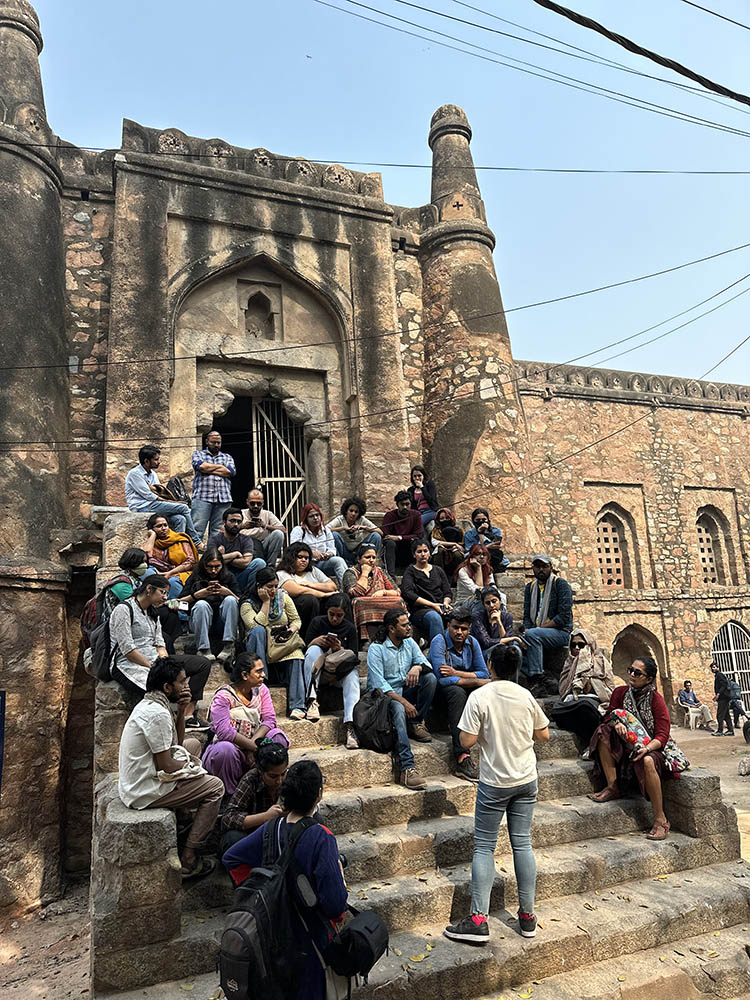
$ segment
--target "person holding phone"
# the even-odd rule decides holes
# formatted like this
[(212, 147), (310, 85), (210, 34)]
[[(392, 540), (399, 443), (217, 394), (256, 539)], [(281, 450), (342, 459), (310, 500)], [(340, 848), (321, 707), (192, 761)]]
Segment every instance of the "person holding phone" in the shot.
[(417, 539), (413, 544), (413, 564), (407, 567), (402, 577), (401, 594), (406, 602), (413, 626), (428, 630), (430, 642), (443, 631), (445, 618), (450, 611), (452, 600), (452, 593), (449, 581), (444, 571), (430, 562), (430, 547), (424, 539)]
[(218, 657), (220, 663), (227, 663), (234, 653), (234, 642), (237, 631), (239, 608), (239, 597), (235, 577), (226, 569), (220, 553), (214, 548), (208, 548), (199, 561), (198, 566), (185, 583), (179, 600), (188, 604), (191, 629), (195, 635), (199, 654), (211, 658), (210, 634), (220, 632), (223, 640), (222, 649)]
[(321, 684), (330, 684), (342, 688), (344, 712), (343, 716), (344, 732), (344, 744), (347, 749), (358, 749), (359, 745), (353, 725), (353, 710), (360, 697), (360, 682), (357, 668), (359, 661), (359, 644), (357, 628), (346, 616), (347, 599), (344, 594), (336, 594), (327, 600), (326, 614), (314, 618), (309, 625), (306, 635), (308, 645), (305, 657), (304, 672), (311, 677), (311, 693), (317, 705), (317, 691)]

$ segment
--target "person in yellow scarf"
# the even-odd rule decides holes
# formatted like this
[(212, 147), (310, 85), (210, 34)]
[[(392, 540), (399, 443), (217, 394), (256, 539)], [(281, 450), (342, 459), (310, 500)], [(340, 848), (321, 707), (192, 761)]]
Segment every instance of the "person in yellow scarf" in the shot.
[(197, 564), (198, 556), (196, 546), (187, 534), (177, 532), (171, 529), (165, 517), (155, 513), (147, 521), (148, 534), (143, 548), (147, 555), (149, 566), (145, 576), (155, 573), (165, 576), (169, 581), (169, 600), (179, 597), (185, 582)]

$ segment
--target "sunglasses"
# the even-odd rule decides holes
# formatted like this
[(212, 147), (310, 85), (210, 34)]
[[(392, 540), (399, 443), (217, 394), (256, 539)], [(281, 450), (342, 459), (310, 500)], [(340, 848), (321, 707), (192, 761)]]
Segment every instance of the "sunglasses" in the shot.
[(587, 643), (581, 642), (571, 642), (569, 647), (576, 649), (581, 649), (585, 648), (586, 644)]
[(636, 677), (643, 677), (647, 676), (644, 672), (638, 669), (635, 669), (631, 667), (627, 671), (631, 676)]

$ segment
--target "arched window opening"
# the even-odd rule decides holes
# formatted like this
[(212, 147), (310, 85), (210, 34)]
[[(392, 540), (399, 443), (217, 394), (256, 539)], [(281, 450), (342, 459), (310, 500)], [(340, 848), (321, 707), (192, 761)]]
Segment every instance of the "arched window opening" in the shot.
[(253, 338), (274, 339), (274, 319), (271, 300), (263, 292), (259, 291), (249, 297), (245, 311), (245, 329)]
[(611, 660), (615, 677), (627, 683), (627, 669), (635, 659), (650, 655), (656, 660), (659, 670), (657, 686), (667, 700), (672, 698), (672, 682), (666, 668), (662, 645), (657, 637), (643, 626), (633, 623), (625, 628), (616, 637), (613, 645)]
[(722, 672), (739, 683), (746, 709), (750, 711), (750, 632), (738, 622), (730, 621), (723, 625), (718, 631), (713, 639), (711, 648), (712, 658)]
[(715, 518), (708, 511), (699, 515), (696, 524), (699, 563), (698, 567), (699, 577), (705, 585), (726, 585), (727, 581), (724, 556), (723, 532)]
[(601, 516), (597, 524), (597, 556), (601, 581), (603, 586), (613, 589), (624, 589), (632, 587), (632, 577), (626, 529), (623, 521), (611, 511)]

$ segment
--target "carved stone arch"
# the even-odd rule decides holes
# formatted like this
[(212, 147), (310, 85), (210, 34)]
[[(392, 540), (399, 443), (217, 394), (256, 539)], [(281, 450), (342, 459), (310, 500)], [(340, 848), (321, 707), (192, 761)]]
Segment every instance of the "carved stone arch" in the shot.
[(355, 394), (357, 383), (357, 353), (354, 347), (353, 310), (351, 298), (338, 283), (310, 262), (300, 263), (292, 251), (273, 238), (263, 235), (225, 249), (209, 251), (176, 272), (169, 279), (169, 317), (172, 345), (174, 345), (176, 321), (188, 296), (202, 285), (227, 272), (255, 263), (264, 264), (297, 282), (317, 297), (332, 314), (339, 330), (345, 398), (349, 399)]
[(706, 505), (696, 510), (696, 528), (698, 551), (698, 564), (699, 580), (705, 585), (738, 586), (738, 576), (735, 547), (733, 543), (730, 523), (722, 511), (713, 505)]
[[(598, 512), (595, 519), (597, 531), (597, 551), (600, 573), (603, 586), (615, 586), (619, 589), (642, 589), (644, 585), (635, 520), (629, 511), (616, 502), (608, 502)], [(616, 578), (611, 571), (615, 568), (615, 564), (605, 562), (609, 558), (613, 558), (613, 553), (603, 551), (614, 546), (618, 548), (619, 566), (621, 570), (621, 581), (618, 585), (611, 582)]]
[(620, 631), (613, 641), (611, 658), (613, 671), (618, 678), (627, 680), (627, 669), (634, 659), (643, 656), (651, 656), (656, 660), (659, 670), (657, 682), (668, 704), (673, 697), (671, 676), (666, 663), (662, 642), (652, 631), (638, 623), (632, 623)]

